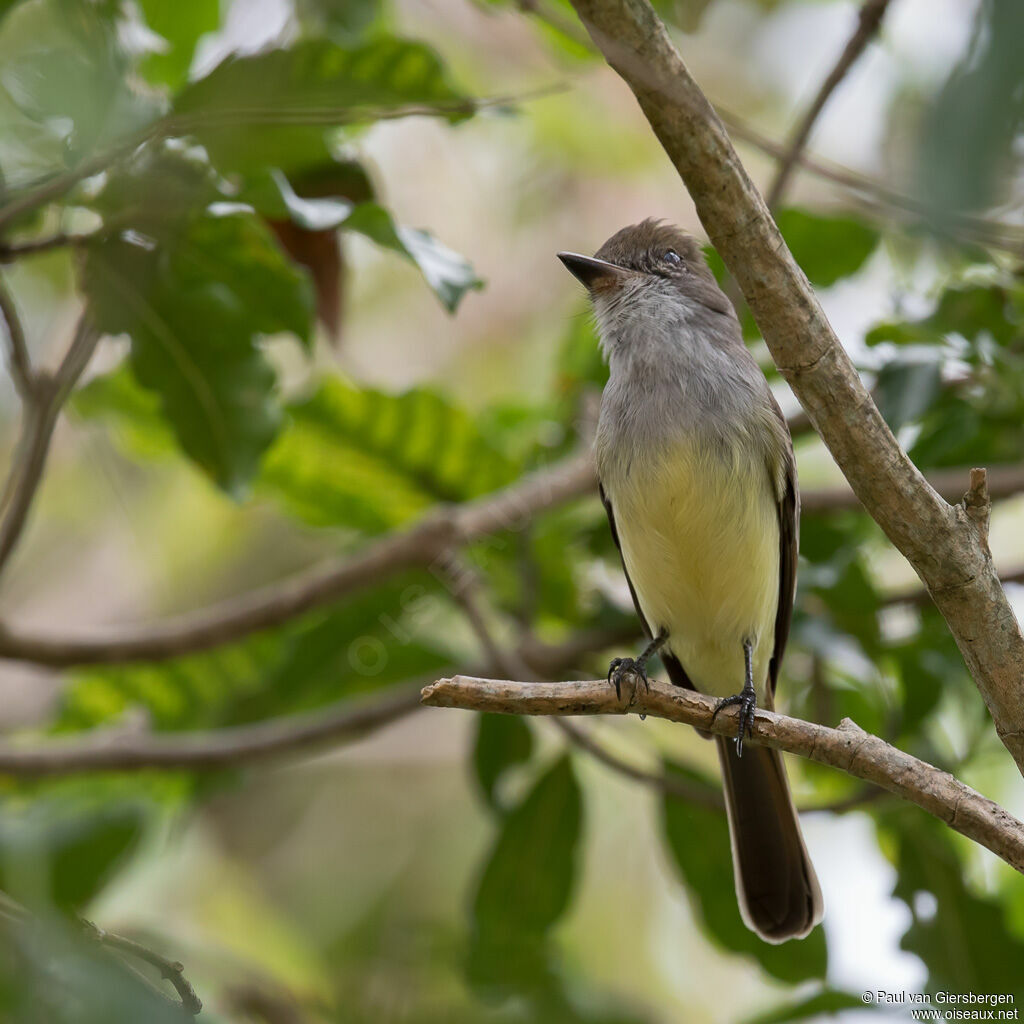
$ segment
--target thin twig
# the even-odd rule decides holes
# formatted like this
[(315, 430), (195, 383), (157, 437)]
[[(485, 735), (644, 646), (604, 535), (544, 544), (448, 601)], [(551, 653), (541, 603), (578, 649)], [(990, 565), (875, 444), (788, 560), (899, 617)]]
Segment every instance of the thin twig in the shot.
[[(411, 529), (382, 537), (360, 552), (217, 605), (162, 622), (89, 636), (55, 635), (0, 623), (0, 659), (17, 660), (53, 668), (93, 664), (126, 664), (139, 661), (157, 661), (216, 647), (256, 631), (272, 628), (406, 569), (431, 566), (445, 551), (502, 530), (518, 531), (543, 511), (596, 491), (596, 476), (589, 453), (582, 453), (524, 478), (503, 491), (445, 511), (432, 513)], [(859, 500), (846, 484), (802, 493), (804, 511), (818, 512), (861, 508)], [(1024, 491), (1024, 466), (1009, 466), (990, 469), (990, 492), (995, 499)], [(961, 498), (965, 469), (943, 470), (929, 477), (938, 492), (951, 501)], [(609, 636), (609, 646), (633, 636), (625, 630)]]
[[(106, 730), (32, 742), (22, 740), (0, 743), (0, 775), (19, 777), (58, 776), (82, 772), (159, 769), (213, 770), (231, 766), (247, 765), (358, 740), (420, 709), (420, 681), (406, 687), (393, 687), (380, 696), (355, 704), (351, 697), (313, 712), (273, 719), (258, 724), (217, 729), (154, 734), (125, 733)], [(530, 675), (552, 676), (576, 667), (585, 656), (608, 647), (610, 637), (606, 632), (581, 632), (559, 645), (537, 645), (529, 650)], [(481, 671), (493, 670), (493, 666), (481, 666)]]
[(54, 429), (61, 409), (92, 354), (99, 336), (84, 313), (80, 318), (71, 345), (53, 377), (36, 376), (33, 399), (25, 408), (21, 436), (5, 493), (6, 501), (3, 518), (0, 522), (0, 573), (4, 569), (20, 538), (42, 477)]
[(102, 731), (36, 743), (12, 743), (0, 745), (0, 774), (22, 777), (54, 776), (86, 771), (115, 771), (147, 768), (205, 770), (242, 765), (318, 747), (358, 739), (417, 710), (419, 689), (407, 687), (388, 692), (384, 697), (353, 705), (351, 698), (315, 712), (276, 719), (256, 724), (219, 729), (155, 734)]
[(765, 201), (769, 208), (774, 210), (782, 199), (798, 161), (805, 148), (816, 121), (836, 89), (859, 58), (878, 31), (890, 0), (865, 0), (859, 11), (856, 28), (843, 50), (838, 60), (822, 83), (814, 99), (796, 127), (778, 164), (775, 176), (767, 190)]
[[(1016, 870), (1024, 874), (1024, 825), (1001, 807), (948, 774), (868, 734), (847, 718), (835, 729), (761, 710), (757, 711), (750, 742), (784, 750), (845, 771), (920, 806), (962, 834), (991, 850)], [(717, 699), (651, 679), (649, 692), (640, 686), (618, 698), (605, 679), (577, 682), (535, 683), (459, 676), (440, 680), (423, 690), (424, 705), (509, 714), (558, 716), (637, 713), (681, 723), (726, 736), (735, 736), (738, 715), (731, 709), (715, 718)]]
[[(851, 192), (868, 204), (868, 208), (878, 216), (881, 211), (903, 215), (905, 220), (917, 222), (934, 214), (924, 202), (890, 187), (876, 179), (820, 157), (802, 152), (796, 162), (802, 169)], [(944, 214), (947, 230), (951, 236), (973, 244), (981, 244), (1020, 255), (1024, 250), (1024, 230), (1020, 226), (948, 209)], [(720, 104), (715, 104), (715, 111), (728, 128), (730, 134), (777, 160), (785, 158), (787, 148), (755, 128), (743, 118)]]
[(0, 263), (10, 263), (27, 256), (31, 256), (66, 247), (72, 248), (83, 245), (92, 239), (95, 233), (91, 232), (76, 234), (63, 232), (47, 237), (0, 245)]
[(159, 124), (148, 127), (107, 149), (97, 153), (65, 171), (50, 175), (42, 180), (29, 183), (11, 191), (13, 198), (0, 207), (0, 236), (15, 222), (27, 213), (62, 197), (80, 182), (101, 172), (144, 143), (160, 136)]
[(410, 529), (384, 537), (353, 556), (340, 559), (211, 608), (203, 609), (160, 624), (88, 638), (46, 637), (0, 625), (0, 656), (56, 667), (158, 660), (215, 647), (256, 631), (273, 627), (315, 608), (330, 604), (350, 593), (403, 570), (431, 565), (442, 553), (454, 547), (504, 530), (515, 531), (542, 511), (596, 490), (596, 478), (590, 453), (582, 453), (531, 475), (503, 490), (463, 505), (434, 511)]
[(614, 755), (584, 730), (567, 719), (555, 717), (554, 721), (569, 738), (573, 744), (588, 753), (595, 759), (619, 774), (650, 787), (664, 795), (713, 810), (724, 811), (725, 804), (720, 793), (706, 787), (691, 785), (684, 779), (661, 772), (654, 772), (640, 768)]
[[(964, 494), (962, 504), (966, 515), (977, 530), (982, 540), (987, 546), (991, 506), (992, 490), (989, 485), (987, 470), (983, 468), (972, 468), (970, 472), (970, 483), (969, 490)], [(1023, 482), (1020, 489), (1024, 489)], [(1024, 470), (1021, 475), (1024, 479)], [(995, 496), (999, 496), (998, 491)]]
[(136, 941), (100, 928), (90, 921), (83, 920), (82, 923), (88, 935), (101, 945), (125, 955), (138, 959), (156, 968), (163, 979), (171, 984), (179, 997), (181, 1009), (186, 1013), (194, 1017), (200, 1013), (203, 1005), (195, 990), (184, 974), (184, 965), (178, 961), (172, 961)]
[(5, 324), (11, 377), (24, 406), (31, 404), (35, 397), (35, 381), (23, 326), (13, 299), (4, 282), (0, 279), (0, 310)]
[[(863, 507), (847, 482), (836, 485), (804, 491), (801, 495), (801, 510), (808, 513), (821, 513)], [(992, 466), (988, 471), (988, 493), (991, 499), (1002, 499), (1012, 497), (1024, 491), (1024, 463)], [(951, 504), (959, 503), (964, 498), (964, 486), (973, 471), (973, 467), (956, 467), (930, 472), (926, 476), (927, 482), (938, 495)]]

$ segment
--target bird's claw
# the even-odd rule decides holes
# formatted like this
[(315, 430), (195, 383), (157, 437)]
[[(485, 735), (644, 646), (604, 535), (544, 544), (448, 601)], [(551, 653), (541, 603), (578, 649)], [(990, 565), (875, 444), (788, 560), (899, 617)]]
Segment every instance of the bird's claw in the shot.
[(647, 692), (651, 691), (645, 663), (641, 659), (625, 658), (614, 658), (610, 664), (608, 674), (608, 682), (614, 685), (617, 697), (621, 701), (621, 689), (623, 681), (630, 677), (641, 682)]
[(738, 757), (742, 757), (744, 735), (749, 737), (752, 733), (752, 729), (755, 717), (756, 705), (756, 695), (753, 688), (745, 688), (741, 693), (721, 699), (715, 709), (712, 716), (712, 722), (724, 708), (735, 705), (739, 705), (739, 726), (736, 738), (736, 751)]

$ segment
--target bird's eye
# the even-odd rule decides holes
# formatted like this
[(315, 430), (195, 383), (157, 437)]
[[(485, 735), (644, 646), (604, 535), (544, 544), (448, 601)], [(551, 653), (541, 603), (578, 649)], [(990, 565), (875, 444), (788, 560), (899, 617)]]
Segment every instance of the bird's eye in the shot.
[(675, 250), (670, 249), (664, 253), (662, 257), (663, 261), (668, 263), (677, 264), (681, 262), (681, 258)]

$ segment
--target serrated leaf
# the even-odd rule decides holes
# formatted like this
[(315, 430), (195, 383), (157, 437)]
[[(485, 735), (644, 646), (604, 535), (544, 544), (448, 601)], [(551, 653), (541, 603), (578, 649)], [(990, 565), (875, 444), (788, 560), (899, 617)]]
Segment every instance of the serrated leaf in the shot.
[(515, 478), (517, 469), (484, 439), (468, 414), (435, 393), (420, 388), (396, 396), (369, 389), (361, 390), (336, 378), (324, 380), (313, 397), (288, 407), (290, 423), (266, 458), (260, 480), (262, 490), (282, 501), (289, 511), (313, 525), (347, 527), (373, 533), (405, 523), (439, 501), (458, 501), (491, 491)]
[(877, 246), (879, 234), (876, 229), (852, 217), (819, 215), (797, 208), (787, 208), (776, 214), (776, 221), (788, 247), (812, 284), (827, 287), (859, 270)]
[(477, 730), (473, 750), (472, 761), (477, 782), (488, 806), (495, 811), (502, 812), (506, 809), (499, 799), (497, 790), (502, 778), (508, 770), (529, 760), (534, 748), (532, 731), (520, 716), (483, 713), (477, 717)]
[[(781, 981), (793, 984), (813, 978), (824, 978), (827, 966), (827, 954), (823, 929), (817, 927), (806, 939), (777, 946), (766, 943), (746, 927), (741, 918), (734, 889), (731, 850), (726, 815), (721, 812), (666, 796), (662, 800), (663, 829), (668, 849), (680, 873), (696, 917), (710, 938), (724, 950), (753, 957), (771, 975)], [(683, 776), (693, 785), (704, 786), (717, 793), (701, 775), (681, 766), (666, 762), (665, 771)]]
[(159, 395), (162, 410), (184, 451), (230, 494), (241, 494), (280, 427), (281, 413), (276, 397), (274, 372), (258, 347), (259, 336), (288, 330), (308, 342), (313, 302), (309, 281), (289, 263), (256, 216), (240, 212), (219, 216), (206, 212), (179, 224), (169, 224), (166, 233), (154, 238), (125, 232), (101, 236), (86, 245), (80, 278), (96, 327), (111, 334), (126, 333), (131, 337), (130, 368), (140, 384)]
[[(250, 56), (230, 56), (202, 79), (187, 86), (175, 100), (172, 119), (176, 130), (197, 136), (221, 171), (248, 171), (276, 167), (287, 172), (328, 162), (331, 157), (324, 136), (326, 128), (412, 105), (426, 105), (451, 110), (465, 99), (448, 81), (446, 71), (436, 54), (423, 44), (383, 35), (363, 44), (344, 46), (322, 39), (302, 39), (286, 49), (277, 49)], [(452, 120), (466, 115), (452, 112)]]

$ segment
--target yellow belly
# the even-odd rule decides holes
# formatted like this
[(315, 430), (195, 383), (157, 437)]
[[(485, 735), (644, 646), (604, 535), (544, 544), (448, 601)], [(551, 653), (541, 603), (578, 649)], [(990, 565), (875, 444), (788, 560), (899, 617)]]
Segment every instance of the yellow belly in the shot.
[(668, 631), (667, 648), (678, 658), (695, 686), (702, 692), (723, 696), (739, 692), (744, 682), (744, 639), (753, 642), (755, 688), (763, 697), (773, 645), (779, 585), (779, 534), (775, 496), (767, 466), (754, 460), (730, 463), (691, 444), (681, 444), (668, 455), (640, 465), (634, 462), (625, 478), (604, 480), (605, 491), (612, 503), (624, 562), (644, 616), (653, 632)]

